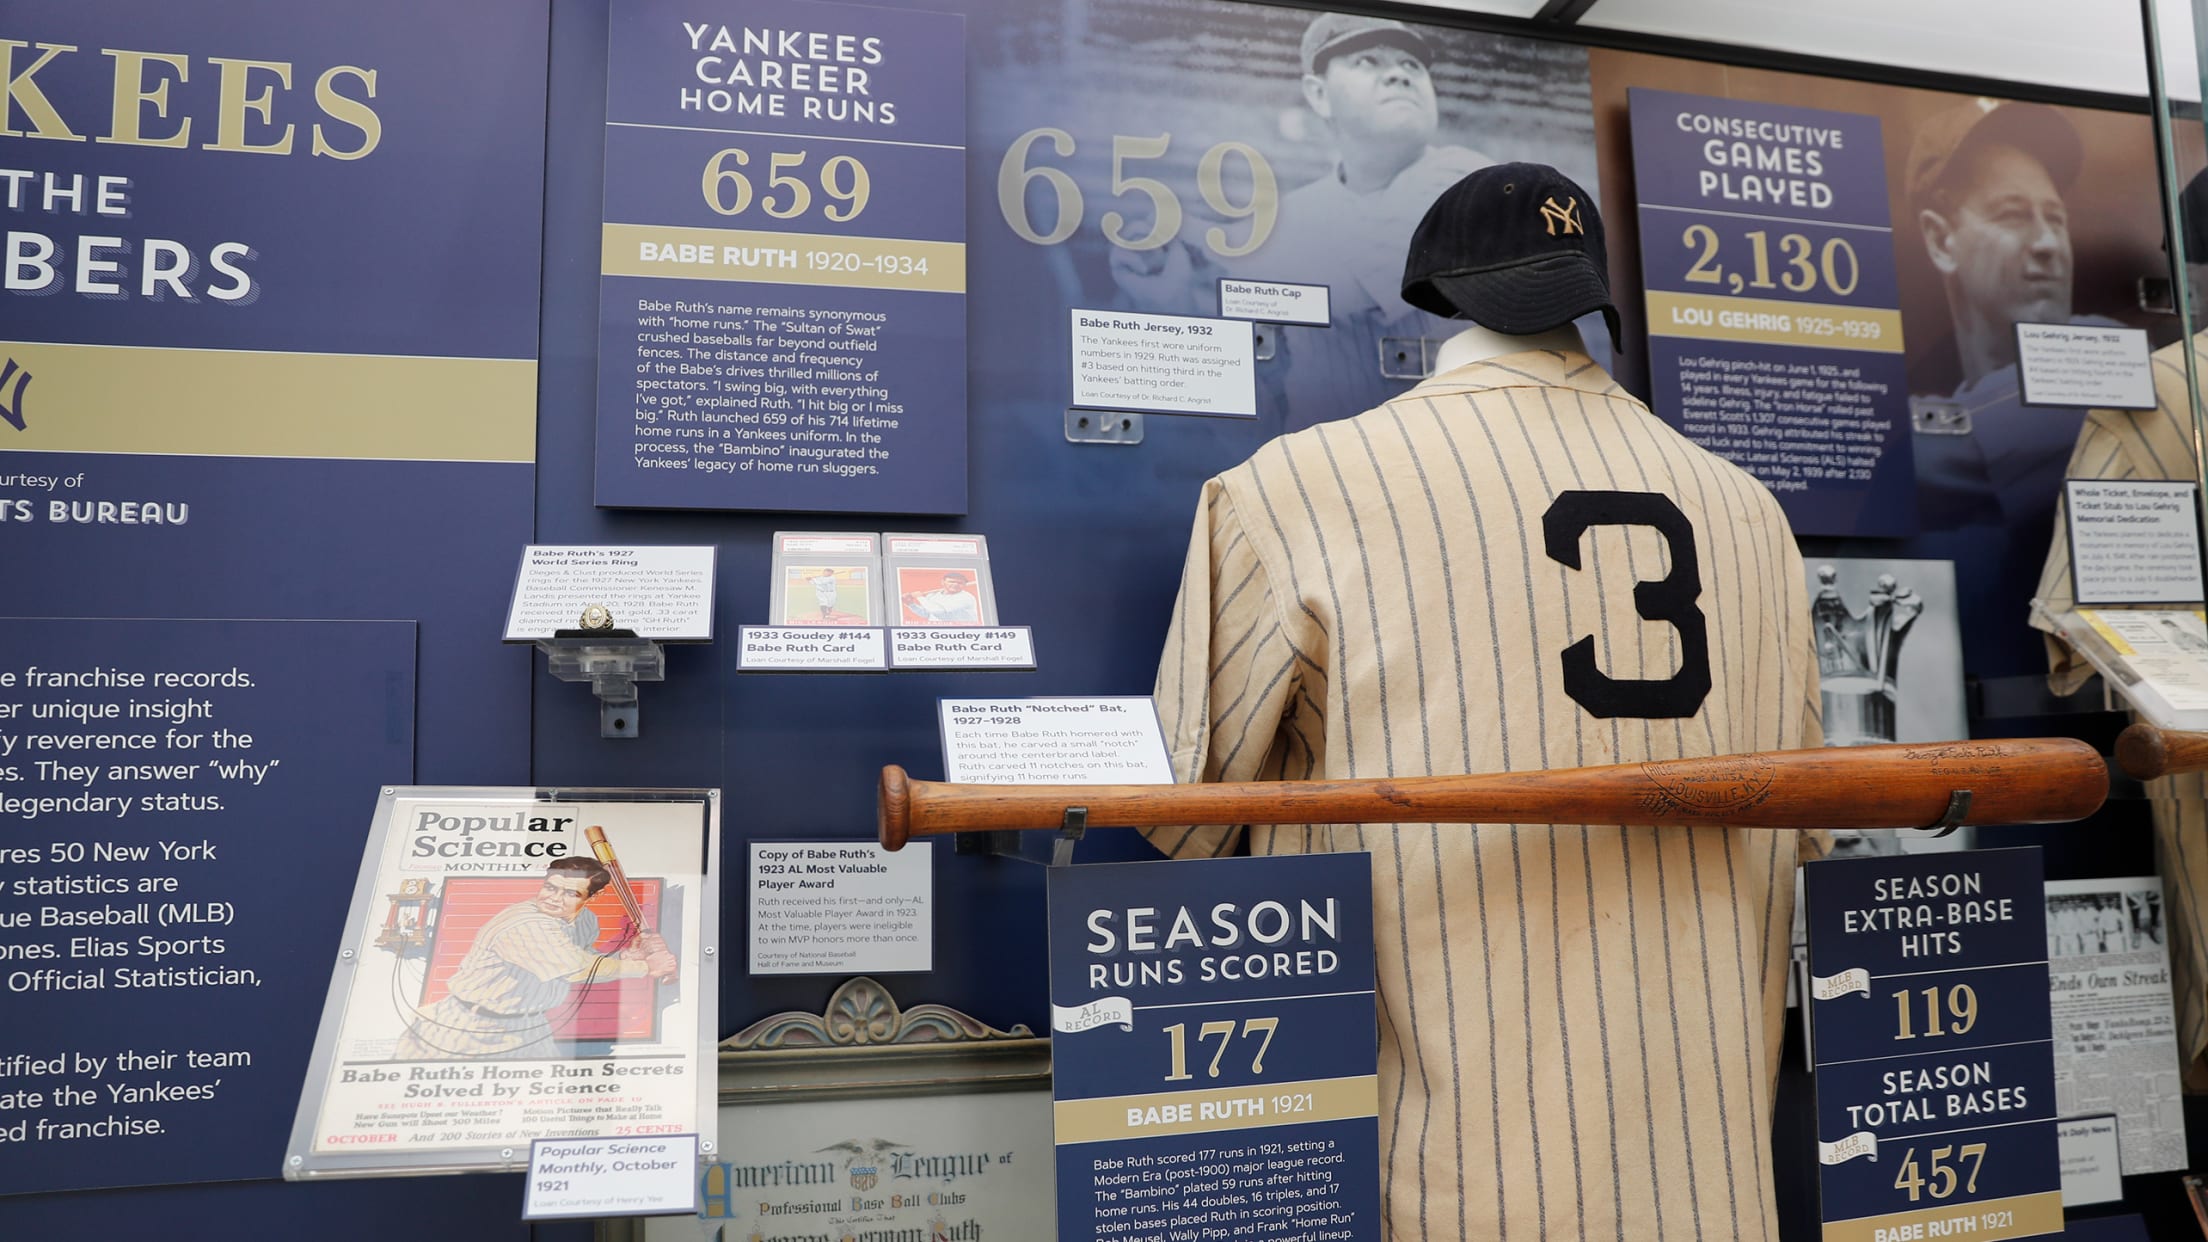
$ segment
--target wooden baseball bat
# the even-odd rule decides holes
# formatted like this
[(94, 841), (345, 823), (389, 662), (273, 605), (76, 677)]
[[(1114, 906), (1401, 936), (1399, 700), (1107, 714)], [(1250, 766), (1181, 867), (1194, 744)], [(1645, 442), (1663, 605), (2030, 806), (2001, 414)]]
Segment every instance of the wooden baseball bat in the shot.
[(585, 828), (586, 839), (599, 862), (608, 870), (617, 897), (639, 932), (647, 932), (651, 930), (640, 905), (602, 828), (596, 825)]
[(912, 780), (895, 764), (884, 768), (879, 787), (879, 840), (889, 850), (899, 849), (912, 837), (980, 830), (1057, 828), (1067, 808), (1084, 807), (1091, 824), (1142, 827), (1206, 824), (1394, 823), (1409, 822), (1728, 826), (1775, 828), (1926, 828), (1946, 816), (1952, 793), (1968, 789), (1973, 796), (1963, 823), (2053, 823), (2083, 818), (2103, 804), (2109, 783), (2105, 761), (2092, 747), (2074, 739), (2003, 739), (1979, 741), (1811, 749), (1499, 774), (1326, 781), (1074, 786), (955, 784)]
[(2208, 733), (2162, 729), (2147, 723), (2134, 723), (2118, 735), (2115, 750), (2118, 765), (2125, 774), (2142, 781), (2173, 775), (2208, 770)]

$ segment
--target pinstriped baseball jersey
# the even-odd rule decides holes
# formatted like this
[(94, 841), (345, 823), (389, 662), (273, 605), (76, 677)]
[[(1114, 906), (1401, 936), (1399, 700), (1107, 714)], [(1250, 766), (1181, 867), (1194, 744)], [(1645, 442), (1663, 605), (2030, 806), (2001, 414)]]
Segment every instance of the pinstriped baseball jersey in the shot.
[[(1579, 353), (1525, 352), (1457, 368), (1368, 413), (1282, 437), (1205, 486), (1155, 692), (1178, 781), (1362, 777), (1539, 769), (1816, 745), (1818, 693), (1800, 559), (1778, 504), (1745, 473), (1686, 442)], [(1424, 825), (1246, 827), (1251, 852), (1372, 851), (1379, 975), (1383, 1214), (1392, 1238), (1768, 1239), (1776, 1236), (1768, 1149), (1798, 834), (1704, 829)], [(1203, 826), (1148, 834), (1175, 857), (1231, 851), (1245, 827)]]
[[(2189, 1089), (2208, 1089), (2208, 951), (2208, 801), (2208, 776), (2190, 773), (2146, 784), (2157, 833), (2158, 868), (2164, 882), (2179, 1038)], [(2179, 343), (2172, 343), (2152, 355), (2158, 407), (2150, 411), (2095, 410), (2086, 418), (2066, 472), (2069, 478), (2190, 480), (2195, 477), (2191, 407)], [(2050, 547), (2035, 600), (2046, 612), (2060, 616), (2075, 607), (2064, 504), (2059, 498)], [(2092, 666), (2049, 633), (2050, 686), (2058, 695), (2073, 692), (2092, 675)], [(2208, 339), (2194, 337), (2195, 367), (2208, 376)], [(2051, 632), (2051, 622), (2035, 612), (2030, 623)]]

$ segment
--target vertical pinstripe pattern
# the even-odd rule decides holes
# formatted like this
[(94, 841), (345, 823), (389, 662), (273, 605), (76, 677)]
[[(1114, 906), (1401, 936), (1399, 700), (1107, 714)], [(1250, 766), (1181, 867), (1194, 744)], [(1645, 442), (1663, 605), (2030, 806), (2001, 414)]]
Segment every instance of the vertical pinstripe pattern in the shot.
[[(1480, 772), (1620, 762), (1817, 744), (1817, 690), (1800, 559), (1777, 503), (1745, 474), (1684, 441), (1579, 354), (1523, 353), (1455, 369), (1364, 415), (1284, 436), (1206, 486), (1156, 689), (1178, 780), (1187, 781)], [(1774, 1239), (1767, 1151), (1798, 834), (1668, 828), (1409, 825), (1319, 829), (1213, 825), (1153, 831), (1151, 840), (1176, 857), (1228, 852), (1246, 830), (1253, 854), (1344, 847), (1373, 851), (1381, 1010), (1383, 1209), (1391, 1238)], [(1580, 571), (1548, 559), (1537, 525), (1556, 495), (1573, 489), (1666, 494), (1694, 525), (1714, 685), (1695, 718), (1596, 720), (1563, 691), (1561, 651), (1593, 633), (1601, 670), (1615, 679), (1663, 679), (1683, 656), (1673, 627), (1638, 618), (1632, 587), (1670, 572), (1667, 545), (1652, 528), (1596, 527), (1583, 537)]]
[[(2170, 915), (2173, 988), (2188, 1089), (2208, 1090), (2208, 913), (2201, 901), (2208, 896), (2208, 776), (2190, 774), (2150, 782), (2147, 787), (2157, 833), (2158, 866)], [(2181, 343), (2171, 343), (2152, 355), (2157, 406), (2153, 411), (2093, 411), (2084, 423), (2066, 473), (2071, 478), (2185, 480), (2195, 478), (2194, 440)], [(2065, 501), (2059, 497), (2051, 544), (2034, 602), (2058, 616), (2076, 607), (2069, 558)], [(2051, 687), (2060, 695), (2074, 691), (2092, 675), (2090, 664), (2051, 634), (2051, 623), (2035, 613), (2030, 623), (2048, 633)], [(2208, 374), (2208, 340), (2196, 335), (2193, 344), (2196, 366)]]

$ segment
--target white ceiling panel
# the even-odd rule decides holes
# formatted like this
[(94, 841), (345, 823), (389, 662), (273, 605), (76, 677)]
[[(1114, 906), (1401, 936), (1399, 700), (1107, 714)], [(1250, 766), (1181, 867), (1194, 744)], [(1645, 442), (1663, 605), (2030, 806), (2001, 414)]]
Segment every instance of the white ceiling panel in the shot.
[(1420, 7), (1469, 13), (1489, 14), (1517, 18), (1532, 18), (1544, 7), (1545, 0), (1414, 0)]
[[(2139, 6), (2130, 0), (1780, 0), (1595, 0), (1580, 22), (1587, 27), (1746, 46), (1881, 65), (2142, 96), (2147, 91)], [(2201, 98), (2189, 0), (2158, 0), (2172, 95), (2195, 100)], [(1425, 7), (1526, 17), (1542, 8), (1538, 0), (1431, 0)]]

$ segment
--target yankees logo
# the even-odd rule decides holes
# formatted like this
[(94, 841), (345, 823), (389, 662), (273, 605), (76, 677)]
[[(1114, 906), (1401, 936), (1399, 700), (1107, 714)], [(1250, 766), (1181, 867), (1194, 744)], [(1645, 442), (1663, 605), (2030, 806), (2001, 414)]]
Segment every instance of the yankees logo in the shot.
[(1563, 235), (1584, 235), (1584, 228), (1580, 218), (1579, 207), (1576, 197), (1569, 198), (1561, 207), (1552, 196), (1545, 199), (1540, 208), (1548, 236), (1558, 236), (1560, 228)]

